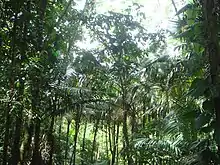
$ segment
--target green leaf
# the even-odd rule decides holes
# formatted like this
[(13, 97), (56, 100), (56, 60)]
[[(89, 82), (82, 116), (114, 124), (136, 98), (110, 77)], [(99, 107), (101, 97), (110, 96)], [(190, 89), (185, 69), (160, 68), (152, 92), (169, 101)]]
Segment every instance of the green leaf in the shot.
[(209, 115), (207, 115), (203, 113), (199, 115), (195, 120), (195, 125), (196, 129), (200, 129), (204, 126), (210, 122), (211, 118), (211, 116)]
[(214, 107), (213, 102), (211, 100), (207, 100), (203, 102), (202, 108), (206, 111), (212, 113), (213, 113)]
[(16, 87), (19, 88), (20, 86), (20, 82), (18, 82), (20, 81), (16, 82)]
[(192, 83), (190, 88), (190, 92), (189, 92), (193, 97), (198, 98), (199, 96), (203, 96), (205, 92), (209, 87), (209, 86), (206, 80), (198, 78), (196, 78)]
[(192, 35), (192, 29), (190, 28), (188, 28), (186, 29), (182, 32), (179, 34), (175, 35), (175, 38), (184, 38), (182, 37), (186, 38), (190, 38)]
[(194, 150), (202, 147), (206, 145), (207, 145), (208, 141), (207, 139), (203, 139), (201, 140), (201, 139), (193, 142), (191, 148), (190, 146), (190, 150)]
[(217, 144), (220, 145), (220, 129), (218, 128), (216, 128), (214, 132), (214, 138)]
[(176, 15), (178, 15), (188, 10), (189, 9), (190, 9), (194, 6), (192, 4), (188, 4), (183, 7), (178, 11), (177, 11)]
[(57, 50), (58, 51), (53, 51), (52, 55), (53, 53), (53, 56), (58, 57), (59, 55), (59, 51)]
[(212, 132), (213, 128), (210, 124), (209, 126), (205, 127), (203, 127), (199, 130), (204, 133), (208, 133)]

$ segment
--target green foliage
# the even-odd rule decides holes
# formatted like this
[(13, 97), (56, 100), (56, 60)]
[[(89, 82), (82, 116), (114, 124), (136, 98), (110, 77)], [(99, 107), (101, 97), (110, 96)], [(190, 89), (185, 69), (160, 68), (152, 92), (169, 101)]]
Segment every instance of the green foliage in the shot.
[[(208, 32), (208, 27), (205, 23), (204, 8), (200, 3), (196, 1), (181, 8), (177, 13), (179, 20), (175, 21), (177, 30), (173, 33), (161, 30), (150, 34), (140, 21), (146, 18), (141, 9), (141, 5), (135, 3), (120, 14), (110, 11), (100, 15), (96, 10), (96, 1), (85, 1), (84, 9), (78, 11), (75, 6), (77, 2), (61, 0), (35, 1), (24, 0), (20, 1), (9, 0), (0, 2), (0, 78), (0, 110), (0, 128), (1, 132), (0, 137), (0, 161), (3, 165), (12, 164), (50, 165), (55, 164), (107, 165), (134, 164), (171, 164), (205, 164), (219, 164), (220, 132), (218, 128), (218, 115), (216, 106), (219, 96), (219, 84), (218, 80), (213, 83), (213, 77), (218, 77), (218, 69), (215, 76), (210, 72), (213, 68), (210, 58)], [(167, 42), (169, 33), (179, 44), (174, 50), (181, 54), (175, 57), (168, 55), (169, 49)], [(91, 50), (77, 47), (77, 42), (90, 38), (99, 44)], [(137, 8), (136, 13), (132, 13), (132, 8)]]

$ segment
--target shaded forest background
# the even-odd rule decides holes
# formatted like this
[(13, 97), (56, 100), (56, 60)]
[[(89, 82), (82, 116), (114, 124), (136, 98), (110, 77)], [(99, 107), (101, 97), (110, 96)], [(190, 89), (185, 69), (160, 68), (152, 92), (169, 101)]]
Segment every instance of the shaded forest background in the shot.
[[(76, 10), (76, 1), (70, 0), (0, 0), (0, 126), (0, 161), (2, 165), (137, 165), (220, 165), (220, 82), (219, 71), (220, 57), (219, 40), (220, 2), (216, 0), (193, 0), (180, 9), (177, 8), (174, 0), (170, 2), (176, 11), (176, 17), (172, 21), (176, 30), (160, 29), (156, 32), (150, 32), (143, 24), (145, 17), (140, 4), (134, 3), (127, 9), (119, 13), (111, 11), (101, 14), (97, 12), (96, 1), (86, 0), (83, 10)], [(76, 44), (88, 38), (99, 44), (90, 49), (80, 47)], [(175, 45), (174, 50), (170, 50), (169, 44)]]

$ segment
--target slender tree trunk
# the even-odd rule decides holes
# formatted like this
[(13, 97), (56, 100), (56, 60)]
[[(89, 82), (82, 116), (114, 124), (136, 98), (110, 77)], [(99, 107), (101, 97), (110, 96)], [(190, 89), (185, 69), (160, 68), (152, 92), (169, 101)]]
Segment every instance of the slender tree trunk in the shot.
[[(23, 126), (23, 105), (19, 105), (16, 117), (15, 128), (14, 140), (12, 150), (12, 165), (16, 165), (19, 163), (21, 154), (20, 153), (20, 145), (21, 133)], [(19, 68), (17, 68), (19, 71), (18, 75), (19, 77), (19, 81), (20, 85), (18, 91), (18, 97), (17, 101), (21, 103), (19, 104), (22, 104), (22, 102), (24, 91), (24, 80), (21, 78), (25, 77), (26, 73), (21, 71), (21, 68), (24, 68), (24, 63), (23, 65), (24, 60), (26, 57), (27, 43), (26, 38), (27, 40), (27, 26), (28, 20), (24, 22), (24, 28), (22, 37), (24, 42), (24, 46), (23, 44), (21, 48), (20, 46), (21, 57), (22, 57), (19, 61)], [(29, 11), (30, 4), (28, 1), (26, 8), (27, 11)], [(15, 26), (14, 35), (16, 35), (16, 28)], [(16, 38), (15, 39), (16, 41)]]
[(115, 161), (116, 153), (116, 146), (117, 148), (116, 143), (116, 121), (113, 122), (113, 126), (112, 137), (113, 142), (112, 146), (113, 144), (112, 157), (112, 165), (114, 165)]
[(5, 111), (5, 129), (4, 138), (3, 153), (2, 165), (7, 165), (8, 158), (7, 154), (8, 156), (8, 150), (9, 140), (9, 136), (10, 120), (10, 116), (9, 112), (10, 110), (10, 106), (8, 103), (8, 106), (6, 110)]
[(15, 130), (14, 139), (12, 151), (12, 163), (10, 164), (14, 165), (17, 165), (20, 160), (20, 138), (21, 134), (22, 122), (22, 110), (20, 110), (17, 115), (19, 115), (16, 118), (16, 126)]
[[(146, 103), (145, 103), (145, 98), (143, 99), (143, 119), (142, 120), (143, 129), (145, 129), (145, 125), (146, 125), (147, 118), (146, 118)], [(145, 96), (144, 96), (145, 97)]]
[[(74, 146), (72, 154), (73, 161), (73, 165), (75, 165), (76, 161), (76, 152), (77, 142), (79, 131), (79, 123), (76, 123), (75, 129), (74, 142)], [(71, 163), (69, 164), (71, 165)]]
[(68, 155), (69, 143), (69, 129), (70, 131), (71, 120), (68, 120), (67, 127), (66, 137), (66, 141), (65, 154), (65, 165), (67, 165), (67, 161), (68, 163), (67, 159)]
[(41, 165), (41, 161), (40, 146), (40, 119), (36, 118), (35, 121), (35, 128), (34, 143), (34, 147), (33, 154), (32, 158), (31, 165)]
[(62, 131), (63, 117), (61, 115), (60, 120), (58, 132), (59, 136), (58, 139), (61, 144), (61, 137)]
[(124, 110), (123, 115), (123, 128), (124, 144), (124, 150), (127, 160), (128, 165), (132, 165), (132, 158), (130, 156), (130, 147), (128, 135), (127, 120), (127, 115), (128, 117), (127, 110)]
[[(133, 165), (133, 161), (130, 150), (129, 136), (127, 123), (128, 115), (130, 109), (130, 105), (127, 102), (127, 87), (128, 83), (129, 83), (127, 79), (128, 75), (129, 74), (127, 69), (125, 67), (121, 70), (120, 71), (122, 72), (120, 77), (119, 77), (121, 88), (122, 103), (123, 117), (122, 121), (123, 125), (122, 132), (123, 130), (123, 143), (124, 155), (123, 153), (124, 159), (124, 164), (127, 160), (127, 165)], [(124, 52), (120, 52), (120, 55), (118, 60), (121, 61), (122, 59), (122, 53)]]
[(109, 146), (111, 154), (112, 154), (113, 151), (112, 146), (111, 131), (112, 133), (111, 129), (111, 125), (110, 121), (106, 121), (109, 123), (107, 123), (108, 127), (107, 125), (108, 129), (108, 136)]
[(105, 142), (106, 154), (108, 157), (109, 153), (109, 148), (108, 144), (109, 146), (108, 137), (108, 124), (106, 124), (105, 127), (106, 132), (105, 133)]
[(137, 121), (135, 109), (136, 108), (132, 108), (131, 111), (131, 128), (132, 138), (133, 140), (133, 136), (137, 131), (137, 124), (136, 119)]
[(127, 122), (129, 107), (129, 105), (127, 105), (126, 100), (125, 93), (127, 93), (123, 90), (124, 91), (123, 94), (123, 130), (124, 144), (124, 148), (125, 156), (127, 159), (127, 161), (128, 165), (133, 165), (133, 162), (130, 151), (130, 146), (128, 134)]
[[(62, 145), (62, 138), (61, 140), (62, 134), (62, 127), (63, 123), (63, 119), (62, 115), (59, 119), (58, 135), (58, 143), (56, 144), (60, 144), (58, 145), (59, 147), (59, 151), (57, 152), (61, 152), (61, 148), (62, 148), (60, 145), (61, 143)], [(61, 165), (66, 165), (65, 162), (66, 164), (66, 159), (63, 160), (63, 156), (60, 154), (58, 154), (57, 159), (60, 161), (56, 162)], [(65, 149), (66, 151), (66, 147), (65, 145)], [(65, 154), (64, 157), (65, 159)]]
[(75, 165), (76, 159), (76, 149), (78, 136), (80, 127), (81, 116), (82, 110), (81, 104), (80, 106), (76, 108), (77, 110), (75, 121), (75, 130), (74, 141), (74, 145), (72, 154), (70, 162), (70, 165), (72, 164), (73, 161), (73, 165)]
[(49, 132), (49, 136), (48, 139), (50, 144), (49, 159), (48, 165), (53, 165), (53, 159), (54, 145), (54, 139), (53, 132), (54, 126), (55, 118), (56, 117), (52, 116), (50, 126)]
[[(10, 164), (14, 165), (17, 165), (20, 160), (20, 144), (21, 132), (23, 125), (22, 127), (23, 123), (22, 121), (23, 117), (23, 105), (19, 105), (18, 110), (17, 117), (16, 115), (16, 120), (15, 124), (16, 122), (15, 130), (14, 139), (12, 151), (12, 163)], [(22, 102), (23, 95), (24, 89), (24, 80), (23, 82), (22, 77), (25, 75), (20, 75), (20, 81), (19, 79), (20, 83), (19, 92), (18, 101), (21, 102)]]
[[(40, 111), (39, 112), (40, 100), (40, 92), (41, 78), (40, 71), (37, 69), (34, 71), (38, 74), (36, 75), (30, 75), (34, 77), (32, 77), (32, 110), (36, 115), (35, 122), (35, 127), (34, 144), (34, 148), (31, 163), (31, 165), (40, 165), (42, 164), (42, 160), (40, 150), (40, 128), (41, 122), (39, 117)], [(42, 50), (43, 52), (43, 39), (44, 21), (44, 16), (46, 9), (47, 5), (47, 1), (41, 0), (37, 4), (38, 9), (36, 15), (37, 13), (38, 18), (36, 21), (35, 26), (36, 24), (37, 38), (37, 50), (41, 52)]]
[(118, 143), (119, 139), (120, 128), (120, 124), (121, 123), (117, 122), (117, 128), (116, 133), (117, 131), (116, 136), (116, 147), (117, 145), (116, 152), (116, 165), (120, 164), (119, 163), (119, 147)]
[[(84, 158), (85, 156), (84, 151), (85, 153), (85, 144), (86, 136), (87, 124), (87, 120), (86, 120), (84, 128), (82, 145), (81, 153), (81, 157)], [(84, 161), (82, 158), (81, 163), (81, 165), (84, 165)]]
[(92, 146), (92, 152), (93, 154), (91, 156), (91, 162), (94, 163), (94, 159), (96, 144), (96, 138), (98, 131), (100, 119), (100, 117), (97, 118), (99, 119), (97, 119), (95, 124), (94, 127), (94, 134)]
[[(49, 132), (48, 136), (48, 140), (50, 145), (49, 158), (49, 160), (48, 165), (52, 165), (53, 163), (53, 158), (54, 148), (54, 144), (55, 142), (53, 133), (54, 131), (55, 117), (54, 113), (50, 114), (52, 115), (51, 120)], [(55, 99), (50, 100), (50, 105), (49, 110), (53, 111), (51, 112), (56, 112), (57, 108), (57, 97), (55, 94)], [(52, 106), (51, 104), (52, 102)]]
[[(136, 112), (134, 107), (132, 107), (131, 112), (131, 130), (132, 138), (131, 138), (133, 142), (134, 138), (134, 137), (137, 133), (137, 121), (135, 120), (137, 120), (136, 116)], [(137, 164), (138, 158), (137, 160), (137, 155), (135, 152), (134, 157), (134, 162), (133, 160), (134, 164)], [(130, 151), (132, 154), (133, 148), (133, 146), (132, 145)]]
[(111, 119), (111, 113), (109, 109), (107, 121), (107, 127), (106, 125), (107, 129), (107, 135), (105, 136), (108, 136), (108, 142), (107, 143), (109, 144), (109, 148), (111, 153), (111, 155), (113, 155), (112, 140), (111, 131), (112, 133), (111, 128), (111, 121), (110, 123)]

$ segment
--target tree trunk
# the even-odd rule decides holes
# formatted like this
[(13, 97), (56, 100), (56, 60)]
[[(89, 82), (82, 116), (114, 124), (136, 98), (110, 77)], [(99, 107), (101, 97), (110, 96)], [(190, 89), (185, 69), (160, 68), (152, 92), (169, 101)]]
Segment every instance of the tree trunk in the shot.
[(20, 160), (20, 138), (21, 134), (22, 122), (22, 110), (20, 110), (17, 115), (19, 115), (16, 118), (16, 126), (15, 130), (14, 139), (12, 151), (12, 163), (10, 164), (14, 165), (17, 165)]
[(60, 144), (61, 142), (61, 137), (62, 131), (63, 117), (61, 115), (60, 119), (58, 133), (59, 135), (58, 140)]
[(144, 95), (143, 106), (143, 116), (142, 123), (143, 129), (145, 129), (146, 121), (147, 121), (146, 114), (146, 108), (145, 97)]
[(131, 128), (132, 138), (133, 140), (133, 136), (136, 132), (137, 134), (137, 124), (136, 119), (137, 121), (135, 109), (136, 108), (132, 107), (131, 112)]
[(66, 137), (66, 141), (65, 154), (65, 160), (64, 158), (65, 162), (65, 165), (67, 165), (67, 161), (68, 163), (67, 159), (68, 155), (69, 143), (69, 133), (71, 122), (71, 120), (68, 120), (67, 127)]
[(52, 115), (50, 126), (49, 133), (48, 137), (49, 135), (48, 139), (50, 144), (49, 159), (48, 165), (52, 165), (53, 163), (53, 159), (54, 145), (54, 141), (53, 130), (55, 119), (54, 115), (53, 117)]
[[(61, 146), (63, 142), (62, 141), (62, 137), (61, 139), (62, 135), (62, 129), (63, 121), (63, 117), (61, 117), (63, 116), (59, 117), (59, 121), (58, 134), (58, 140), (57, 138), (58, 142), (57, 143), (58, 151), (56, 151), (56, 153), (59, 152), (57, 153), (61, 152), (61, 148), (63, 148)], [(66, 160), (64, 159), (63, 161), (63, 155), (62, 154), (58, 154), (56, 157), (58, 161), (56, 162), (61, 165), (65, 165), (66, 161), (65, 163)], [(66, 147), (65, 145), (65, 149), (66, 151)], [(64, 157), (65, 159), (65, 154)]]
[[(15, 165), (17, 165), (20, 160), (20, 143), (21, 133), (23, 122), (22, 123), (23, 113), (23, 106), (21, 105), (19, 105), (15, 124), (16, 122), (15, 130), (14, 139), (12, 151), (12, 163), (10, 164)], [(21, 102), (22, 102), (23, 95), (24, 89), (24, 80), (23, 82), (22, 77), (25, 75), (20, 75), (20, 81), (19, 79), (20, 84), (19, 91), (18, 101)]]
[(105, 135), (105, 143), (106, 155), (109, 155), (109, 148), (108, 144), (109, 146), (108, 139), (108, 124), (106, 124), (105, 127), (105, 132), (106, 130)]
[(107, 144), (109, 144), (109, 148), (111, 153), (111, 155), (113, 155), (112, 140), (111, 131), (112, 133), (111, 128), (111, 121), (110, 123), (111, 119), (111, 115), (112, 116), (110, 111), (109, 109), (107, 121), (107, 127), (106, 125), (107, 129), (106, 136), (108, 137), (107, 141), (108, 140)]
[(119, 139), (120, 128), (120, 124), (121, 123), (117, 122), (117, 128), (116, 133), (117, 131), (116, 136), (116, 147), (117, 145), (116, 152), (116, 165), (120, 164), (119, 163), (119, 147), (118, 143)]
[(10, 116), (9, 112), (10, 110), (10, 106), (8, 103), (8, 106), (5, 111), (5, 128), (4, 139), (3, 150), (3, 154), (2, 165), (7, 165), (8, 157), (7, 158), (8, 153), (9, 137), (10, 120)]
[(112, 163), (110, 164), (114, 165), (115, 164), (116, 150), (116, 146), (117, 148), (116, 143), (116, 123), (114, 120), (113, 125), (112, 138), (113, 141), (112, 146), (113, 146), (112, 153)]
[(108, 138), (109, 146), (111, 154), (112, 154), (113, 150), (112, 148), (112, 144), (111, 131), (112, 133), (111, 129), (111, 125), (110, 121), (106, 121), (109, 123), (107, 123), (108, 131)]
[(81, 164), (84, 165), (84, 161), (83, 160), (85, 156), (84, 151), (85, 153), (85, 146), (86, 134), (87, 126), (87, 122), (86, 120), (83, 134), (83, 138), (82, 141), (83, 139), (82, 143), (81, 156), (83, 159), (81, 160)]
[(10, 120), (10, 114), (11, 106), (14, 95), (15, 73), (15, 57), (16, 51), (15, 53), (16, 43), (16, 36), (17, 20), (19, 7), (18, 2), (15, 10), (15, 14), (14, 23), (12, 31), (13, 36), (12, 37), (12, 41), (11, 45), (12, 47), (10, 52), (11, 54), (11, 71), (10, 69), (11, 74), (9, 78), (10, 82), (10, 91), (11, 89), (10, 98), (10, 102), (8, 103), (8, 107), (5, 111), (5, 132), (3, 148), (3, 152), (2, 165), (7, 165), (8, 157), (8, 152), (9, 138)]
[(74, 145), (72, 154), (70, 162), (70, 165), (71, 165), (73, 161), (73, 165), (75, 165), (76, 159), (76, 149), (78, 136), (80, 127), (80, 123), (81, 119), (82, 109), (81, 105), (75, 109), (78, 111), (76, 112), (75, 125), (75, 130), (74, 141)]
[(133, 161), (131, 153), (131, 148), (129, 140), (128, 130), (127, 125), (128, 112), (130, 111), (130, 107), (129, 106), (125, 101), (125, 97), (122, 98), (124, 98), (123, 101), (124, 99), (123, 104), (123, 130), (124, 144), (124, 148), (125, 156), (127, 159), (127, 161), (128, 165), (133, 165)]
[(124, 150), (127, 160), (128, 165), (132, 165), (133, 163), (131, 162), (133, 162), (131, 157), (130, 156), (130, 147), (128, 135), (127, 120), (127, 115), (128, 117), (127, 110), (128, 109), (124, 109), (123, 116), (123, 129), (124, 145)]
[(22, 149), (21, 151), (22, 157), (21, 161), (21, 165), (24, 165), (27, 160), (30, 159), (30, 155), (31, 157), (30, 152), (31, 144), (34, 131), (34, 125), (31, 120), (30, 126), (28, 126), (27, 130), (26, 137), (23, 143), (24, 143), (23, 151)]
[(34, 144), (34, 148), (32, 158), (31, 165), (40, 165), (42, 164), (41, 160), (40, 147), (40, 119), (36, 118), (35, 121), (35, 129)]
[(100, 117), (97, 118), (99, 119), (97, 119), (95, 124), (94, 127), (95, 128), (94, 133), (93, 141), (92, 146), (92, 152), (93, 154), (91, 156), (91, 163), (94, 163), (94, 157), (96, 145), (96, 138), (98, 131), (100, 119)]
[[(217, 12), (218, 8), (217, 1), (213, 0), (204, 0), (203, 3), (203, 8), (205, 20), (206, 35), (205, 37), (207, 38), (206, 53), (207, 54), (209, 58), (210, 68), (211, 82), (214, 87), (217, 87), (219, 84), (219, 76), (220, 56), (219, 52), (220, 52), (219, 46), (218, 33), (218, 17), (217, 19), (218, 14)], [(215, 131), (217, 138), (214, 139), (219, 139), (220, 137), (220, 97), (218, 92), (218, 96), (213, 96), (214, 105), (216, 118), (216, 126)], [(216, 140), (218, 151), (219, 157), (220, 155), (220, 140)]]

